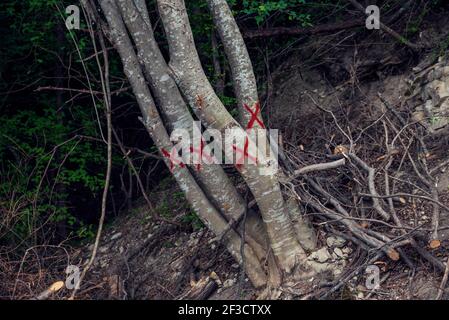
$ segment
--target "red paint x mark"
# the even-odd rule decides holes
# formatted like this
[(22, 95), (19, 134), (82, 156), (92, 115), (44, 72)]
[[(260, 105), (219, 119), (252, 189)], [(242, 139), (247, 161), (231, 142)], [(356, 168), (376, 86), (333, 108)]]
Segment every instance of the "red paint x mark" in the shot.
[[(262, 121), (259, 117), (261, 110), (259, 101), (257, 101), (254, 105), (254, 112), (247, 104), (243, 104), (244, 107), (251, 115), (250, 121), (248, 123), (246, 129), (249, 130), (253, 128), (256, 121), (258, 123), (261, 128), (265, 129), (265, 126)], [(243, 165), (238, 163), (240, 162), (244, 162), (245, 159), (249, 159), (257, 163), (257, 157), (256, 157), (249, 155), (248, 151), (249, 141), (248, 137), (246, 135), (244, 148), (243, 150), (233, 145), (233, 149), (237, 152), (243, 155), (242, 156), (238, 161), (237, 159), (237, 164), (236, 166), (239, 170), (242, 166)]]
[(251, 114), (251, 116), (250, 120), (247, 125), (247, 129), (252, 129), (254, 125), (255, 121), (256, 122), (261, 126), (261, 128), (265, 129), (265, 126), (262, 121), (259, 117), (260, 111), (261, 111), (260, 107), (260, 103), (257, 101), (254, 105), (255, 109), (254, 111), (246, 104), (243, 105), (246, 110)]
[(184, 169), (185, 165), (182, 161), (178, 159), (179, 156), (177, 152), (176, 148), (173, 147), (171, 153), (169, 153), (166, 149), (162, 148), (161, 151), (164, 157), (166, 157), (170, 162), (170, 170), (172, 173), (175, 166), (175, 165), (179, 165), (182, 169), (183, 167)]

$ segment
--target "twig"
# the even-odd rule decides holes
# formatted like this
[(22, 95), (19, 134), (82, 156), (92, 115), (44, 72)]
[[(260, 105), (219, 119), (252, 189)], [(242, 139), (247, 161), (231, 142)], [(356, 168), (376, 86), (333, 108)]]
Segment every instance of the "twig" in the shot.
[[(324, 215), (341, 223), (351, 232), (358, 238), (376, 250), (382, 250), (391, 260), (397, 261), (400, 257), (399, 253), (393, 248), (387, 245), (382, 241), (367, 234), (365, 230), (360, 227), (360, 226), (349, 219), (349, 215), (339, 204), (336, 206), (345, 213), (341, 213), (343, 217), (341, 218), (339, 214), (329, 209), (322, 204), (315, 200), (309, 195), (304, 194), (303, 197), (305, 199), (298, 199), (304, 202), (318, 210), (323, 212)], [(336, 200), (331, 198), (326, 192), (326, 196), (329, 201), (335, 203)], [(309, 180), (309, 184), (313, 185), (315, 183), (313, 181)], [(315, 184), (314, 188), (318, 185)]]
[[(99, 60), (98, 55), (96, 57), (97, 64), (99, 69), (106, 108), (107, 132), (107, 165), (105, 183), (102, 196), (101, 215), (94, 245), (91, 256), (79, 279), (79, 284), (81, 283), (94, 261), (96, 256), (102, 232), (106, 213), (107, 201), (112, 169), (112, 121), (111, 117), (112, 113), (111, 106), (111, 94), (109, 84), (109, 63), (108, 54), (104, 42), (103, 34), (99, 33), (99, 41), (103, 51), (103, 55), (104, 71)], [(76, 286), (71, 295), (70, 299), (74, 299), (74, 298), (80, 286)], [(95, 40), (93, 38), (94, 50), (98, 51), (95, 44)]]
[(443, 278), (439, 287), (438, 292), (438, 293), (435, 299), (439, 301), (442, 297), (448, 280), (449, 274), (449, 258), (448, 256), (446, 266)]
[(176, 225), (176, 226), (181, 227), (181, 224), (177, 222), (169, 220), (159, 216), (157, 212), (155, 211), (153, 206), (147, 194), (144, 186), (138, 172), (129, 156), (129, 152), (127, 152), (120, 139), (115, 129), (112, 128), (112, 131), (119, 147), (124, 156), (127, 161), (128, 165), (131, 169), (136, 178), (137, 183), (146, 202), (154, 219)]
[(325, 299), (330, 295), (338, 290), (347, 282), (355, 276), (360, 273), (365, 266), (370, 265), (382, 257), (382, 253), (377, 253), (375, 256), (368, 260), (367, 261), (356, 268), (351, 272), (350, 272), (345, 276), (341, 277), (332, 288), (319, 298), (321, 300)]
[(449, 166), (449, 159), (448, 159), (444, 161), (435, 167), (431, 169), (430, 168), (430, 173), (433, 174), (438, 171), (438, 170), (443, 168), (447, 166)]
[[(245, 209), (243, 215), (242, 228), (241, 235), (241, 239), (240, 254), (242, 258), (241, 262), (241, 266), (239, 284), (237, 293), (238, 299), (242, 299), (242, 293), (245, 275), (245, 267), (246, 269), (245, 262), (246, 264), (245, 255), (245, 246), (246, 238), (245, 240), (246, 234), (246, 220), (248, 211), (248, 207), (249, 206), (245, 205)], [(248, 202), (248, 192), (246, 192), (245, 199), (245, 204), (249, 203)]]
[(243, 37), (249, 39), (264, 37), (268, 37), (288, 35), (312, 35), (321, 33), (332, 32), (363, 26), (364, 21), (360, 19), (355, 19), (355, 20), (326, 24), (306, 28), (300, 27), (278, 27), (266, 29), (243, 31)]
[[(86, 89), (80, 89), (68, 88), (49, 86), (45, 86), (43, 87), (39, 87), (34, 90), (36, 92), (47, 90), (52, 91), (66, 91), (80, 93), (87, 94), (92, 95), (90, 94), (97, 95), (101, 95), (105, 94), (101, 91), (98, 91)], [(111, 92), (111, 95), (117, 95), (120, 93), (128, 91), (131, 88), (127, 87), (124, 87)]]

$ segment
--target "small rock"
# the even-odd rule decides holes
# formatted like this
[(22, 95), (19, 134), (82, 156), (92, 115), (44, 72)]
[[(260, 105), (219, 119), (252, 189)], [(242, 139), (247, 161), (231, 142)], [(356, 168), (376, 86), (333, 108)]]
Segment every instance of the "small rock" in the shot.
[(313, 252), (310, 256), (311, 259), (317, 261), (321, 263), (323, 263), (330, 259), (331, 257), (331, 256), (326, 248), (322, 248), (317, 251)]
[(235, 284), (236, 280), (234, 279), (228, 279), (224, 281), (223, 286), (224, 288), (228, 288), (233, 286)]
[(334, 248), (334, 252), (337, 256), (341, 258), (345, 258), (346, 256), (341, 249), (337, 247), (338, 248)]
[(344, 246), (346, 242), (346, 240), (340, 237), (336, 236), (331, 236), (326, 239), (326, 242), (329, 247), (337, 247), (339, 248)]
[(108, 247), (106, 246), (102, 246), (98, 248), (98, 250), (100, 253), (104, 253), (108, 251)]
[(363, 292), (366, 288), (364, 285), (360, 284), (359, 283), (356, 287), (356, 289), (358, 292), (362, 292), (363, 294)]
[(347, 257), (346, 256), (343, 251), (344, 250), (342, 250), (339, 248), (334, 248), (334, 253), (341, 258)]
[(234, 269), (239, 269), (239, 267), (240, 267), (238, 263), (235, 263), (230, 266)]
[(332, 271), (334, 272), (333, 273), (334, 277), (336, 277), (340, 276), (343, 272), (344, 271), (340, 269), (336, 269)]
[(331, 270), (335, 278), (339, 277), (343, 272), (346, 266), (346, 264), (345, 260), (337, 260), (337, 262), (333, 263), (330, 270)]
[(117, 233), (111, 236), (110, 240), (115, 240), (121, 237), (122, 235), (122, 233), (120, 232), (118, 233)]

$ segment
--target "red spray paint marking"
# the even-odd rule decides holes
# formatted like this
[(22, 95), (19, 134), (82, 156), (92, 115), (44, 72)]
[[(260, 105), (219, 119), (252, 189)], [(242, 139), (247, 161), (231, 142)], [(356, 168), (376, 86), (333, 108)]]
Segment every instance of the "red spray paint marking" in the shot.
[(252, 156), (248, 154), (248, 147), (249, 141), (246, 137), (244, 149), (243, 150), (234, 145), (232, 146), (234, 150), (237, 153), (243, 154), (242, 155), (240, 159), (237, 159), (237, 163), (236, 166), (239, 170), (243, 165), (244, 164), (239, 164), (239, 162), (244, 162), (245, 159), (249, 159), (257, 163), (257, 157)]
[(254, 104), (255, 110), (254, 112), (247, 104), (242, 105), (244, 106), (244, 107), (251, 115), (250, 121), (248, 122), (247, 129), (252, 129), (254, 125), (255, 121), (256, 122), (261, 126), (261, 128), (265, 129), (265, 126), (262, 121), (258, 116), (259, 115), (261, 110), (260, 108), (260, 104), (261, 103), (257, 102)]
[(201, 140), (200, 149), (195, 149), (192, 145), (190, 148), (190, 152), (193, 153), (198, 153), (200, 157), (200, 163), (196, 165), (198, 172), (201, 168), (201, 162), (205, 156), (209, 163), (214, 163), (214, 158), (212, 157), (208, 154), (203, 152), (205, 144), (203, 139)]
[[(258, 101), (254, 104), (255, 110), (253, 111), (247, 104), (243, 104), (244, 107), (251, 115), (250, 121), (248, 123), (246, 129), (249, 130), (253, 128), (256, 121), (259, 124), (261, 128), (265, 129), (265, 126), (259, 116), (261, 110), (259, 101)], [(245, 141), (244, 150), (242, 150), (234, 145), (233, 144), (233, 149), (238, 152), (242, 154), (243, 159), (241, 158), (239, 159), (244, 161), (247, 158), (253, 160), (256, 164), (257, 162), (257, 157), (250, 156), (248, 153), (249, 140), (246, 136)], [(236, 166), (239, 170), (242, 166), (242, 164), (237, 164)], [(240, 162), (238, 159), (236, 163)]]
[(161, 151), (164, 157), (168, 158), (170, 162), (170, 170), (172, 173), (175, 166), (175, 165), (179, 165), (182, 169), (183, 168), (185, 167), (185, 164), (181, 161), (179, 161), (176, 157), (177, 151), (176, 153), (176, 148), (172, 148), (172, 152), (170, 154), (166, 149), (162, 148)]

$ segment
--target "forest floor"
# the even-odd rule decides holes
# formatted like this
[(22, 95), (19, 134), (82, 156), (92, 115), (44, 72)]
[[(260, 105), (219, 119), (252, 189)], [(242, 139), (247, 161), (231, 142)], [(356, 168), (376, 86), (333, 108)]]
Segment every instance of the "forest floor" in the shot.
[[(139, 206), (130, 214), (118, 219), (105, 230), (96, 259), (83, 287), (76, 297), (84, 299), (195, 299), (202, 298), (206, 284), (210, 283), (214, 284), (208, 293), (207, 299), (256, 299), (258, 294), (252, 287), (238, 265), (222, 245), (213, 241), (214, 235), (194, 220), (186, 230), (166, 223), (153, 223), (146, 206)], [(338, 291), (328, 298), (357, 300), (372, 299), (392, 300), (407, 299), (433, 299), (437, 294), (442, 275), (422, 260), (415, 270), (411, 270), (401, 262), (394, 262), (385, 257), (373, 262), (380, 268), (381, 286), (376, 290), (370, 290), (365, 287), (366, 276), (365, 272), (353, 277)], [(364, 256), (356, 246), (323, 230), (320, 234), (322, 248), (314, 255), (320, 259), (325, 259), (342, 270), (342, 277)], [(191, 214), (177, 187), (167, 185), (151, 194), (157, 209), (165, 218), (180, 221), (186, 221), (186, 216), (195, 219)], [(76, 265), (86, 265), (93, 245), (91, 244), (77, 249), (72, 253), (71, 262)], [(449, 242), (445, 241), (438, 249), (432, 250), (432, 254), (443, 261), (448, 255)], [(325, 292), (328, 288), (318, 281), (316, 286), (307, 288), (304, 296)], [(417, 211), (411, 207), (403, 207), (403, 216)], [(446, 193), (443, 202), (449, 205), (449, 194)]]

